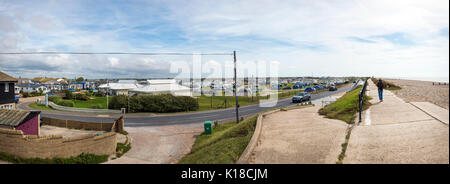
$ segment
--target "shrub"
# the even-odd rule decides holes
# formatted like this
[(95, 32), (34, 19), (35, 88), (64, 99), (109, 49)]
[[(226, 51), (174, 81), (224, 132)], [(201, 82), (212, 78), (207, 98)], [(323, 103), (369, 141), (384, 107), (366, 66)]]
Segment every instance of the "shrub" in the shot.
[(58, 101), (62, 100), (62, 97), (60, 96), (49, 96), (48, 99), (48, 101), (50, 101), (57, 104), (58, 102)]
[(73, 107), (74, 106), (74, 102), (70, 100), (59, 100), (57, 103), (57, 105), (69, 107)]
[(95, 97), (103, 97), (107, 95), (103, 92), (99, 91), (93, 95), (97, 96)]
[(85, 94), (81, 93), (77, 93), (75, 96), (75, 98), (76, 100), (87, 101), (89, 100), (89, 96), (88, 98)]
[(131, 112), (159, 112), (161, 113), (170, 112), (193, 111), (198, 110), (199, 106), (197, 102), (194, 98), (186, 96), (174, 96), (170, 94), (164, 94), (162, 95), (141, 95), (129, 97), (122, 95), (118, 96), (114, 96), (110, 101), (109, 106), (110, 109), (119, 109), (124, 108), (128, 109), (128, 98), (130, 98), (129, 104), (131, 108), (129, 108)]
[(30, 97), (30, 93), (28, 92), (23, 92), (22, 95), (24, 98)]
[(69, 90), (64, 90), (65, 95), (64, 99), (73, 99), (73, 95), (71, 91)]

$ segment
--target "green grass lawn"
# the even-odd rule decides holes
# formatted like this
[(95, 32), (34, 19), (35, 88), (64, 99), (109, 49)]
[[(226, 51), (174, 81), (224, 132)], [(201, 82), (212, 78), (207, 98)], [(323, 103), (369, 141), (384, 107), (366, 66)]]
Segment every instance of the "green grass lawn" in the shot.
[[(362, 87), (359, 87), (354, 90), (346, 93), (340, 98), (333, 103), (324, 107), (319, 110), (319, 114), (324, 115), (328, 118), (333, 119), (338, 119), (343, 121), (349, 124), (353, 124), (355, 120), (356, 116), (356, 114), (358, 111), (359, 102), (359, 98), (358, 96), (360, 91)], [(368, 96), (365, 97), (363, 108), (366, 109), (370, 106), (370, 103), (367, 101), (370, 100)]]
[(220, 124), (216, 127), (213, 128), (213, 133), (209, 135), (207, 134), (202, 134), (198, 136), (192, 148), (190, 153), (184, 157), (178, 162), (181, 164), (232, 164), (236, 162), (247, 146), (253, 134), (256, 125), (257, 115), (255, 115), (247, 119), (246, 119), (238, 124), (235, 122)]
[[(93, 105), (97, 105), (97, 104), (101, 105), (101, 108), (99, 109), (106, 109), (107, 107), (107, 97), (88, 97), (91, 99), (87, 101), (76, 100), (72, 100), (74, 103), (74, 107), (77, 108), (92, 108)], [(111, 96), (110, 99), (111, 101)]]
[(30, 106), (28, 107), (34, 108), (32, 109), (44, 110), (51, 111), (56, 110), (51, 107), (49, 105), (48, 107), (42, 104), (32, 103), (28, 105)]

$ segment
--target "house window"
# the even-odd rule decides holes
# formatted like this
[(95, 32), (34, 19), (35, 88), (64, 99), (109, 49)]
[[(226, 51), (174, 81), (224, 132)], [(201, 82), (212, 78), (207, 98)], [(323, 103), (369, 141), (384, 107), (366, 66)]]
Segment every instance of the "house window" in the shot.
[(4, 90), (5, 93), (9, 92), (9, 84), (7, 83), (5, 83), (5, 92)]

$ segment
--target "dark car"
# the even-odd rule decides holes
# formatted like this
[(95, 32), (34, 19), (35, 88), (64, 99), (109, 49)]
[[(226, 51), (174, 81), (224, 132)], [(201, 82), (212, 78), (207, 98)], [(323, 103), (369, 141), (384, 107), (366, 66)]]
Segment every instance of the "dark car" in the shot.
[(287, 86), (282, 89), (284, 90), (291, 90), (292, 88), (288, 86)]
[(309, 93), (303, 92), (301, 92), (292, 97), (292, 101), (293, 103), (297, 103), (305, 101), (307, 101), (311, 100), (311, 97)]
[(332, 84), (329, 88), (329, 91), (336, 91), (337, 89), (337, 87), (333, 85)]
[(312, 92), (316, 91), (316, 89), (312, 87), (309, 87), (305, 89), (305, 92)]

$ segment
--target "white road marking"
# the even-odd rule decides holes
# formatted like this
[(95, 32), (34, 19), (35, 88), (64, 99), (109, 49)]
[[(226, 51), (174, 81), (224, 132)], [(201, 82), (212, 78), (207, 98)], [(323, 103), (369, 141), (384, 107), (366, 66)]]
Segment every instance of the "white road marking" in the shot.
[(371, 115), (370, 110), (369, 108), (367, 111), (366, 109), (365, 118), (365, 124), (366, 126), (370, 126), (371, 124), (371, 122), (370, 113)]

